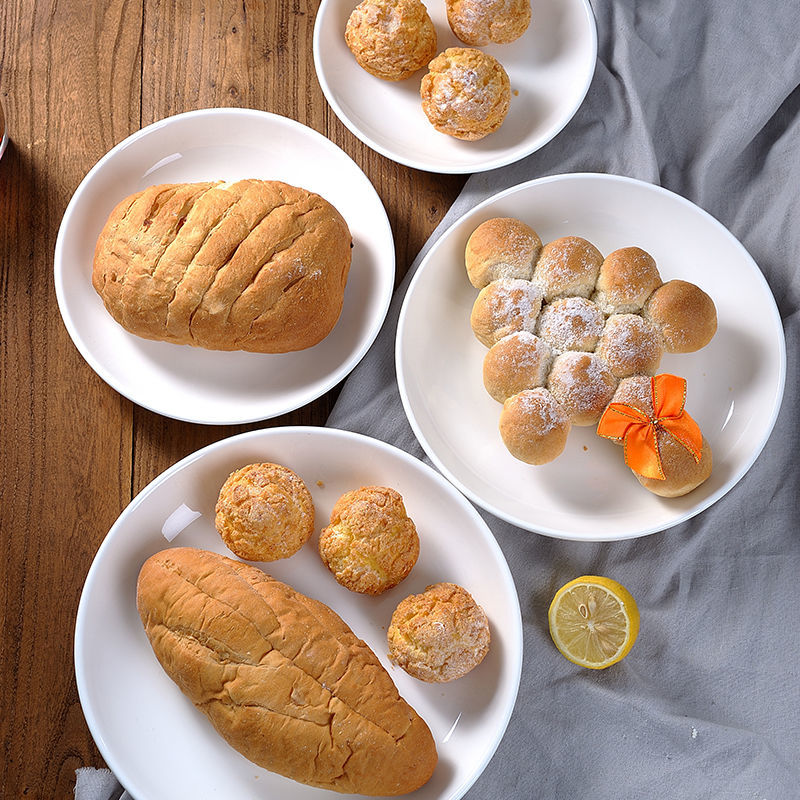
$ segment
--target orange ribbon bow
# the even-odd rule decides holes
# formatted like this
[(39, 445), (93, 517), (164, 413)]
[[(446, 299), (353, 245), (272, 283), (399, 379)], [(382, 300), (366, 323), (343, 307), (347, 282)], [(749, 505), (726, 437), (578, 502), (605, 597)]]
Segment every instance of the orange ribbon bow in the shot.
[(702, 433), (698, 425), (684, 409), (686, 394), (686, 380), (680, 377), (663, 373), (651, 379), (652, 403), (655, 414), (652, 418), (639, 409), (623, 403), (610, 403), (599, 420), (597, 431), (598, 435), (624, 443), (625, 462), (633, 471), (647, 478), (665, 479), (657, 437), (659, 429), (670, 435), (691, 453), (696, 462), (700, 461), (702, 450)]

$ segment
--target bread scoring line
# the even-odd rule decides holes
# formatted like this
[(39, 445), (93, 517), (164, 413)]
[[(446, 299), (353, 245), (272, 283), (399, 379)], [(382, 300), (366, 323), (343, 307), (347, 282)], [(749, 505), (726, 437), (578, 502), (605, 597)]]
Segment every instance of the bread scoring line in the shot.
[[(401, 741), (411, 728), (411, 720), (406, 718), (406, 729), (397, 737), (375, 721), (364, 715), (336, 694), (336, 686), (330, 688), (320, 679), (308, 672), (283, 653), (261, 629), (255, 620), (245, 618), (259, 633), (270, 646), (269, 652), (276, 651), (290, 664), (308, 677), (333, 699), (337, 700), (352, 713), (383, 732), (396, 743)], [(158, 563), (205, 597), (218, 603), (236, 613), (241, 615), (240, 611), (229, 603), (212, 596), (183, 573), (177, 565), (168, 559), (163, 559)], [(244, 578), (234, 569), (228, 569), (231, 578), (244, 585), (247, 591), (254, 593), (262, 604), (268, 608), (276, 620), (280, 619), (264, 596), (257, 590), (256, 586)], [(328, 624), (319, 618), (307, 604), (302, 603), (304, 610), (343, 648), (344, 644), (338, 635), (331, 633)], [(263, 572), (264, 578), (260, 581), (266, 583), (275, 583), (290, 589), (293, 593), (298, 594), (286, 584)], [(351, 631), (353, 639), (364, 646), (373, 656), (377, 665), (382, 668), (378, 659), (368, 646)], [(259, 665), (241, 662), (229, 662), (233, 667)], [(191, 636), (201, 646), (211, 650), (197, 636)], [(174, 629), (164, 622), (155, 623), (170, 631)], [(213, 570), (197, 579), (201, 580), (214, 574)], [(345, 624), (337, 614), (331, 610), (344, 626)], [(399, 696), (396, 687), (394, 692)]]

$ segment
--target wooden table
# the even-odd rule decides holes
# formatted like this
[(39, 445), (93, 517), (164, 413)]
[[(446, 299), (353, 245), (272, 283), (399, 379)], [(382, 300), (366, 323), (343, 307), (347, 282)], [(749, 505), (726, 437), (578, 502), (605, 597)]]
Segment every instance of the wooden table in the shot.
[(53, 252), (60, 221), (71, 195), (89, 169), (111, 147), (141, 127), (174, 113), (211, 106), (252, 107), (288, 116), (327, 135), (359, 164), (381, 195), (393, 228), (399, 279), (464, 184), (464, 177), (428, 174), (402, 167), (369, 150), (340, 123), (324, 100), (312, 63), (312, 36), (317, 0), (213, 0), (68, 0), (46, 3), (33, 0), (4, 0), (0, 5), (0, 95), (12, 141), (0, 163), (0, 560), (0, 621), (3, 630), (0, 651), (0, 798), (71, 798), (77, 767), (103, 763), (86, 725), (77, 696), (72, 657), (74, 622), (81, 589), (93, 556), (110, 526), (136, 493), (166, 468), (197, 448), (247, 429), (292, 424), (324, 424), (338, 390), (290, 414), (255, 425), (235, 427), (205, 427), (170, 420), (137, 407), (106, 385), (86, 364), (71, 341), (58, 313), (53, 280)]

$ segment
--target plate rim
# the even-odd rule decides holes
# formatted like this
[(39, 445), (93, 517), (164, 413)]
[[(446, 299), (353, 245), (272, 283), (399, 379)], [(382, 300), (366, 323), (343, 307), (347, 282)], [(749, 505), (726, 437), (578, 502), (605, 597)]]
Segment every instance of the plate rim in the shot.
[[(385, 452), (428, 477), (474, 520), (486, 543), (495, 554), (497, 564), (507, 589), (515, 599), (513, 620), (504, 619), (504, 630), (510, 635), (515, 646), (507, 655), (513, 680), (509, 699), (494, 741), (473, 773), (447, 796), (450, 800), (460, 799), (478, 779), (494, 755), (505, 735), (518, 698), (523, 664), (524, 640), (521, 603), (515, 581), (506, 557), (491, 529), (471, 502), (435, 469), (401, 448), (365, 434), (334, 427), (294, 425), (259, 429), (232, 435), (207, 445), (187, 455), (155, 477), (125, 506), (105, 535), (93, 557), (82, 586), (73, 629), (73, 670), (81, 709), (90, 733), (107, 765), (127, 791), (131, 791), (120, 776), (127, 776), (128, 772), (98, 730), (100, 726), (90, 696), (86, 673), (81, 667), (87, 660), (84, 648), (89, 635), (86, 618), (93, 583), (113, 545), (115, 533), (146, 499), (172, 476), (212, 452), (236, 447), (239, 443), (254, 439), (268, 439), (274, 436), (319, 435), (360, 443)], [(167, 542), (164, 547), (175, 546)], [(140, 800), (145, 800), (139, 795), (134, 795)]]
[[(589, 172), (568, 172), (548, 175), (528, 180), (502, 190), (486, 198), (453, 221), (436, 241), (424, 258), (410, 281), (399, 313), (394, 351), (397, 382), (403, 408), (414, 435), (426, 454), (436, 466), (469, 500), (500, 519), (527, 531), (566, 541), (591, 542), (609, 542), (629, 540), (665, 531), (700, 514), (733, 489), (751, 468), (763, 450), (772, 433), (780, 411), (785, 390), (787, 361), (785, 334), (779, 310), (766, 277), (746, 248), (731, 231), (710, 213), (689, 199), (665, 187), (632, 177), (609, 173)], [(536, 526), (530, 520), (526, 520), (484, 501), (478, 494), (467, 486), (446, 466), (425, 437), (413, 412), (406, 388), (403, 355), (401, 346), (408, 310), (409, 299), (425, 268), (453, 229), (464, 220), (479, 215), (484, 209), (508, 196), (550, 183), (574, 180), (621, 183), (666, 196), (700, 214), (709, 223), (727, 237), (741, 253), (772, 300), (769, 313), (778, 333), (778, 356), (779, 368), (769, 421), (760, 440), (750, 455), (728, 481), (694, 507), (685, 511), (666, 525), (656, 524), (637, 531), (629, 531), (612, 538), (571, 533), (548, 526)]]
[(322, 64), (321, 27), (320, 20), (334, 0), (322, 0), (315, 19), (312, 43), (314, 67), (318, 82), (328, 103), (341, 123), (365, 145), (379, 154), (399, 164), (418, 170), (442, 174), (458, 175), (480, 173), (512, 164), (538, 151), (559, 135), (572, 120), (585, 100), (597, 69), (598, 43), (597, 21), (589, 0), (574, 0), (580, 7), (585, 17), (590, 38), (592, 66), (579, 93), (575, 97), (575, 101), (562, 121), (554, 127), (547, 137), (532, 148), (517, 148), (507, 154), (463, 165), (440, 165), (424, 160), (400, 156), (391, 149), (377, 142), (361, 130), (344, 111), (331, 87)]
[[(393, 233), (386, 209), (372, 182), (349, 154), (320, 132), (292, 118), (255, 108), (224, 107), (206, 107), (173, 114), (155, 121), (131, 133), (106, 152), (86, 173), (74, 191), (62, 215), (54, 249), (53, 272), (56, 298), (60, 317), (73, 344), (90, 368), (111, 388), (134, 404), (159, 415), (179, 421), (197, 424), (225, 426), (254, 423), (274, 418), (301, 408), (319, 398), (347, 377), (364, 357), (374, 342), (386, 319), (393, 294), (396, 277), (396, 251)], [(347, 359), (311, 392), (301, 394), (301, 401), (284, 402), (273, 410), (241, 415), (231, 414), (212, 419), (183, 414), (178, 410), (168, 411), (154, 403), (147, 403), (133, 396), (133, 392), (123, 390), (117, 377), (98, 360), (75, 324), (67, 302), (63, 268), (65, 243), (69, 224), (80, 205), (81, 197), (98, 173), (124, 149), (159, 130), (187, 119), (202, 118), (208, 116), (224, 116), (258, 118), (299, 130), (312, 140), (342, 157), (364, 179), (364, 188), (370, 191), (380, 212), (381, 233), (391, 245), (391, 257), (380, 269), (392, 272), (387, 284), (390, 290), (384, 292), (368, 334), (361, 339), (357, 348), (350, 352)]]

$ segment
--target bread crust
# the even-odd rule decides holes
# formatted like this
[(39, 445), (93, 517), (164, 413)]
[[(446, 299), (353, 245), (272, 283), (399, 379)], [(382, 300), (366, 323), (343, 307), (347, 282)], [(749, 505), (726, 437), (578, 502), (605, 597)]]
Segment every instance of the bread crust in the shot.
[(681, 280), (675, 279), (667, 282), (657, 288), (649, 298), (644, 307), (643, 316), (658, 328), (666, 351), (670, 353), (685, 353), (697, 351), (710, 342), (717, 329), (717, 318), (716, 309), (712, 299), (697, 285)]
[(465, 247), (465, 264), (470, 281), (475, 288), (481, 289), (494, 280), (516, 278), (530, 280), (533, 273), (533, 265), (538, 258), (542, 247), (541, 239), (535, 231), (522, 221), (514, 218), (493, 218), (481, 223), (470, 236)]
[(542, 307), (537, 323), (537, 335), (546, 340), (555, 351), (578, 351), (589, 352), (594, 350), (605, 326), (605, 317), (597, 305), (584, 297), (570, 296), (556, 300)]
[(252, 561), (272, 561), (293, 556), (313, 534), (315, 515), (313, 499), (306, 485), (298, 475), (285, 466), (268, 462), (250, 464), (232, 472), (221, 488), (215, 508), (215, 527), (228, 548), (240, 558)]
[(608, 365), (614, 375), (619, 379), (635, 375), (654, 375), (660, 363), (663, 352), (658, 330), (649, 322), (638, 314), (614, 314), (608, 318), (597, 346), (596, 352)]
[(420, 94), (423, 111), (436, 130), (459, 139), (469, 141), (479, 140), (500, 128), (509, 110), (511, 95), (509, 76), (500, 62), (490, 54), (473, 48), (452, 47), (445, 50), (429, 63), (429, 72), (421, 79)]
[(454, 34), (464, 43), (471, 46), (485, 46), (491, 44), (506, 44), (518, 39), (528, 28), (531, 18), (530, 0), (446, 0), (446, 7), (448, 23)]
[(415, 678), (430, 683), (448, 682), (464, 676), (480, 663), (489, 651), (491, 638), (488, 620), (484, 611), (463, 587), (447, 582), (429, 585), (423, 593), (407, 597), (400, 602), (393, 613), (387, 635), (390, 659)]
[(435, 745), (427, 725), (399, 695), (389, 675), (366, 644), (327, 606), (303, 595), (252, 566), (203, 550), (174, 547), (151, 556), (141, 568), (137, 588), (137, 607), (154, 652), (165, 671), (231, 746), (259, 766), (309, 785), (347, 793), (388, 796), (412, 792), (429, 779), (437, 762)]
[(502, 440), (512, 456), (528, 464), (539, 465), (552, 461), (564, 450), (571, 425), (566, 411), (548, 389), (541, 387), (523, 391), (508, 398), (504, 403), (499, 420), (499, 429)]
[(488, 393), (500, 403), (521, 391), (545, 385), (554, 355), (548, 342), (525, 330), (512, 333), (504, 337), (491, 347), (483, 360), (483, 382)]
[(581, 237), (567, 236), (551, 241), (544, 245), (534, 268), (533, 280), (542, 288), (545, 302), (550, 303), (559, 298), (573, 296), (589, 297), (593, 291), (603, 260), (602, 255), (592, 243)]
[(435, 28), (424, 4), (418, 0), (363, 0), (351, 13), (345, 28), (345, 40), (359, 65), (370, 74), (387, 81), (399, 81), (410, 77), (425, 66), (437, 53), (437, 36)]
[(613, 396), (617, 387), (618, 381), (604, 361), (592, 353), (568, 351), (558, 356), (554, 361), (547, 380), (547, 388), (564, 409), (572, 425), (583, 426), (596, 424)]
[(476, 337), (485, 347), (489, 348), (511, 333), (522, 330), (534, 332), (542, 301), (541, 289), (533, 282), (515, 278), (500, 278), (490, 283), (480, 291), (474, 303), (470, 318), (470, 324)]
[[(657, 443), (665, 477), (661, 479), (644, 477), (632, 470), (634, 475), (642, 486), (657, 495), (668, 498), (683, 496), (698, 487), (710, 476), (713, 465), (713, 451), (707, 439), (703, 435), (700, 460), (696, 461), (690, 452), (665, 430), (659, 427), (656, 431)], [(644, 376), (632, 376), (621, 381), (612, 399), (613, 402), (629, 405), (638, 409), (651, 418), (655, 415), (652, 399), (651, 379)]]
[(655, 261), (649, 253), (638, 247), (625, 247), (614, 251), (605, 258), (599, 272), (594, 293), (592, 298), (605, 314), (622, 313), (639, 313), (648, 297), (661, 285), (661, 278)]
[(340, 315), (350, 265), (352, 240), (346, 221), (328, 201), (316, 194), (281, 182), (250, 179), (228, 184), (217, 182), (155, 185), (127, 197), (114, 208), (97, 241), (91, 282), (112, 317), (129, 332), (144, 338), (217, 350), (241, 350), (266, 353), (282, 353), (309, 348), (329, 335)]
[(368, 486), (344, 493), (333, 506), (329, 524), (321, 531), (319, 541), (320, 556), (339, 584), (355, 592), (376, 596), (397, 585), (408, 576), (418, 559), (420, 547), (416, 526), (408, 515), (401, 495), (392, 488), (380, 486)]

